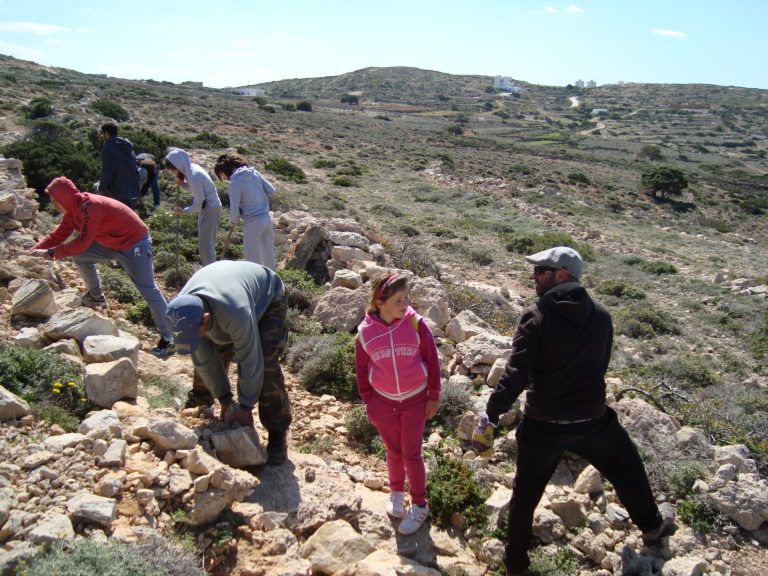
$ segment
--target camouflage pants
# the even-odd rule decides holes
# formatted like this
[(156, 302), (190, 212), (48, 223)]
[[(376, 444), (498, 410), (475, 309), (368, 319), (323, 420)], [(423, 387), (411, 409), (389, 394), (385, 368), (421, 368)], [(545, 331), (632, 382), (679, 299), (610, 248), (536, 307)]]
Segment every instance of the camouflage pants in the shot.
[[(280, 431), (287, 430), (292, 420), (291, 408), (281, 367), (279, 361), (283, 354), (287, 345), (288, 327), (286, 319), (288, 301), (284, 298), (270, 304), (258, 324), (264, 363), (263, 387), (258, 402), (259, 420), (268, 431)], [(234, 356), (234, 347), (229, 344), (215, 347), (227, 371)], [(192, 395), (206, 395), (210, 398), (210, 393), (197, 370), (194, 371)]]

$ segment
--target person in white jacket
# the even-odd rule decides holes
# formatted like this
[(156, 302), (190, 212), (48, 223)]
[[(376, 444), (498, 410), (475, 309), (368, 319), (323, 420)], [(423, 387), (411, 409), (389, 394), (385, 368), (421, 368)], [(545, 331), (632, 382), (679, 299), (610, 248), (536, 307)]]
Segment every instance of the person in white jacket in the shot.
[(227, 153), (219, 156), (214, 167), (214, 172), (220, 180), (229, 182), (228, 190), (230, 207), (230, 227), (236, 227), (242, 217), (243, 223), (243, 241), (244, 257), (246, 261), (254, 262), (275, 270), (273, 222), (269, 210), (269, 197), (275, 194), (275, 188), (259, 171), (248, 165), (240, 155)]
[(192, 195), (192, 204), (184, 208), (176, 206), (173, 212), (177, 215), (198, 214), (198, 238), (200, 259), (203, 266), (216, 261), (216, 236), (222, 204), (214, 183), (206, 171), (199, 165), (192, 163), (186, 151), (178, 148), (171, 148), (164, 161), (165, 167), (171, 171), (176, 177), (178, 185), (189, 190)]

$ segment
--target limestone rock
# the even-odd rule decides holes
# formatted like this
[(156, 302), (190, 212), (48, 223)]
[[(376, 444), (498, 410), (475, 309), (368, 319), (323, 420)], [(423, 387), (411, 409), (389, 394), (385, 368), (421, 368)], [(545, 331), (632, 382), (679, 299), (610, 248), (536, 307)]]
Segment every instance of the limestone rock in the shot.
[(58, 311), (58, 306), (55, 300), (53, 291), (47, 281), (40, 279), (28, 279), (22, 285), (13, 295), (11, 310), (11, 314), (21, 314), (34, 317), (48, 318)]
[(299, 551), (300, 556), (307, 559), (311, 562), (312, 570), (323, 574), (332, 575), (347, 567), (365, 558), (375, 550), (374, 546), (353, 529), (350, 524), (343, 520), (336, 520), (323, 524), (301, 547)]
[(171, 418), (159, 417), (153, 417), (148, 421), (147, 428), (148, 437), (157, 445), (158, 449), (164, 452), (169, 450), (188, 449), (194, 448), (197, 443), (197, 436), (194, 431), (184, 426), (177, 420)]
[(260, 443), (256, 430), (252, 427), (241, 427), (232, 430), (214, 433), (211, 438), (218, 457), (223, 463), (236, 468), (245, 468), (251, 466), (257, 466), (265, 463), (267, 458), (266, 452)]
[(30, 410), (28, 403), (11, 392), (7, 390), (4, 386), (0, 386), (0, 422), (13, 419), (19, 419), (28, 414), (29, 414)]
[(82, 343), (86, 337), (93, 335), (107, 335), (118, 336), (119, 330), (111, 319), (102, 316), (93, 310), (81, 307), (82, 308), (59, 310), (40, 328), (49, 339), (56, 340), (66, 338), (73, 338)]
[(103, 526), (108, 528), (116, 516), (117, 509), (115, 500), (87, 493), (80, 493), (71, 498), (66, 504), (67, 509), (71, 517)]
[(314, 313), (315, 317), (326, 328), (332, 327), (341, 332), (349, 332), (355, 329), (362, 320), (364, 316), (368, 298), (368, 291), (365, 286), (355, 290), (342, 287), (336, 287), (325, 293), (317, 303)]
[(87, 365), (85, 379), (86, 394), (89, 400), (104, 408), (111, 408), (114, 403), (125, 398), (136, 398), (138, 391), (138, 372), (133, 362), (127, 358), (122, 358), (116, 361)]
[(138, 365), (140, 342), (136, 339), (117, 336), (105, 335), (95, 335), (86, 337), (83, 343), (83, 355), (86, 363), (112, 362), (124, 358), (128, 358), (132, 361), (134, 365)]
[(69, 516), (62, 514), (55, 514), (48, 519), (38, 524), (30, 533), (28, 538), (33, 544), (38, 544), (48, 545), (58, 541), (72, 540), (75, 536), (75, 532)]

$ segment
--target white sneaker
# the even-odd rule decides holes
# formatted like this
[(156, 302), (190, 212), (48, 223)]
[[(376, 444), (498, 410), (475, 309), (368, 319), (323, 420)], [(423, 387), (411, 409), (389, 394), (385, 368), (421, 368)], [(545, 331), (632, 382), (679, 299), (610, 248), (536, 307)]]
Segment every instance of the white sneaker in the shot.
[(421, 507), (416, 505), (412, 505), (409, 510), (406, 516), (400, 524), (398, 528), (398, 532), (403, 535), (410, 535), (416, 532), (426, 520), (429, 512), (428, 505)]
[(401, 519), (404, 515), (404, 492), (391, 492), (389, 500), (386, 507), (386, 512), (391, 518)]

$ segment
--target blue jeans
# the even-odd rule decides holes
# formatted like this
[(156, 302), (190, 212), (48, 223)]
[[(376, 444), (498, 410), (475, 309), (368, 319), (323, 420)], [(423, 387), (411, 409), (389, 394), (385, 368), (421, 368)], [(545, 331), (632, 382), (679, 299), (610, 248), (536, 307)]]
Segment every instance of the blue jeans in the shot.
[(567, 450), (585, 459), (604, 475), (614, 487), (619, 498), (627, 510), (632, 520), (642, 532), (655, 529), (660, 525), (661, 519), (642, 461), (634, 444), (611, 408), (607, 408), (602, 417), (586, 422), (570, 424), (557, 424), (524, 418), (516, 433), (517, 441), (516, 473), (513, 483), (513, 494), (510, 502), (505, 559), (506, 570), (513, 573), (524, 571), (530, 564), (527, 554), (531, 534), (534, 511), (564, 451)]
[(152, 242), (148, 233), (145, 238), (126, 250), (118, 250), (106, 247), (98, 243), (94, 242), (84, 251), (72, 257), (89, 292), (95, 298), (103, 295), (96, 264), (103, 261), (114, 260), (120, 264), (141, 294), (146, 300), (156, 327), (162, 338), (166, 340), (172, 340), (172, 332), (166, 318), (167, 302), (155, 283), (153, 268)]

